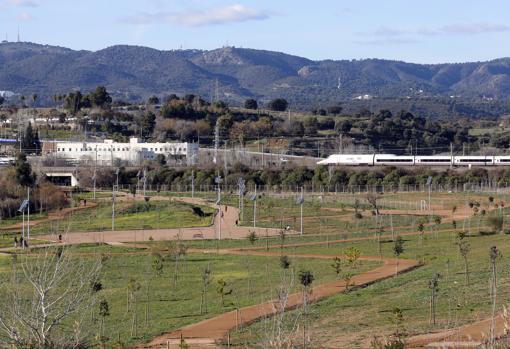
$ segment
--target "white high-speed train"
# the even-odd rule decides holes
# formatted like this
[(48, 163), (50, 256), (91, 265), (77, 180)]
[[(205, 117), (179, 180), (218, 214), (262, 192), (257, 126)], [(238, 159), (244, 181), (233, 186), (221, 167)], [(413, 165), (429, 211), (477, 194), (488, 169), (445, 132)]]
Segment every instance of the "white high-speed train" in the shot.
[(317, 165), (333, 165), (356, 166), (453, 166), (465, 166), (469, 167), (474, 166), (510, 166), (510, 156), (446, 156), (442, 155), (436, 156), (412, 156), (388, 154), (368, 154), (364, 155), (356, 154), (334, 154), (325, 159), (318, 162)]

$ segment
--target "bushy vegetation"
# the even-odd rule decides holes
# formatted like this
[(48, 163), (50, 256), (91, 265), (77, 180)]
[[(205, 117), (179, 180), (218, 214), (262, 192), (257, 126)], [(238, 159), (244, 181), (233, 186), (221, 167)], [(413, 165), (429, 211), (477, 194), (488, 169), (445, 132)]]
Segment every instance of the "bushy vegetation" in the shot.
[(23, 155), (20, 155), (16, 168), (12, 168), (0, 171), (0, 219), (11, 218), (21, 214), (18, 210), (23, 200), (27, 198), (27, 192), (30, 188), (31, 193), (30, 208), (32, 212), (40, 212), (40, 213), (62, 208), (67, 205), (68, 200), (64, 192), (59, 188), (48, 182), (42, 177), (38, 177), (33, 174), (29, 165)]
[[(383, 186), (394, 189), (425, 185), (430, 175), (432, 179), (432, 185), (454, 188), (459, 188), (466, 183), (476, 185), (489, 182), (505, 185), (510, 184), (510, 169), (490, 171), (483, 168), (478, 168), (462, 171), (449, 170), (443, 171), (426, 170), (413, 168), (405, 168), (385, 167), (366, 170), (350, 169), (349, 168), (328, 170), (326, 166), (320, 166), (313, 169), (302, 167), (288, 166), (281, 169), (275, 169), (267, 168), (254, 170), (241, 164), (235, 164), (230, 168), (225, 180), (233, 187), (239, 178), (243, 177), (250, 188), (256, 185), (276, 188), (305, 186), (309, 188), (332, 190), (346, 188), (370, 187)], [(194, 170), (194, 183), (197, 188), (214, 186), (217, 172), (214, 168), (196, 169), (187, 168), (183, 169), (154, 164), (149, 167), (147, 184), (156, 190), (164, 186), (191, 186), (192, 176)], [(138, 170), (121, 168), (119, 174), (119, 182), (124, 185), (136, 185)], [(116, 179), (113, 169), (101, 169), (101, 180), (96, 183), (97, 187), (111, 188)], [(84, 171), (89, 171), (84, 168), (81, 173), (81, 178), (87, 178)], [(83, 184), (90, 186), (91, 182)]]

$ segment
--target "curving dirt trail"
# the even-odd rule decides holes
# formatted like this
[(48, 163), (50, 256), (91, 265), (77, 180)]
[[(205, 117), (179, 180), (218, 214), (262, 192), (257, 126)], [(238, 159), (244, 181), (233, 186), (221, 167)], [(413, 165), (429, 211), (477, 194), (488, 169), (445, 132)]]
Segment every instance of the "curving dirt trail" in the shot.
[[(93, 208), (97, 207), (97, 203), (91, 203), (81, 206), (64, 208), (61, 210), (55, 211), (48, 213), (48, 217), (34, 220), (30, 220), (30, 227), (32, 227), (45, 223), (53, 221), (65, 219), (68, 214), (82, 210)], [(0, 227), (0, 231), (7, 231), (18, 230), (22, 229), (23, 223), (19, 222), (14, 224), (2, 227)], [(27, 222), (24, 223), (27, 225)]]
[[(70, 233), (64, 237), (64, 244), (75, 244), (101, 242), (113, 244), (125, 242), (137, 242), (148, 241), (150, 236), (155, 240), (164, 240), (175, 239), (178, 235), (183, 239), (205, 238), (210, 239), (218, 238), (221, 224), (221, 238), (235, 239), (244, 238), (253, 230), (260, 236), (274, 236), (279, 234), (280, 229), (253, 228), (237, 226), (238, 210), (234, 207), (221, 206), (212, 226), (199, 228), (166, 229), (106, 232)], [(215, 343), (221, 340), (231, 331), (240, 325), (245, 325), (275, 313), (275, 301), (268, 302), (243, 308), (223, 314), (160, 336), (148, 344), (140, 346), (140, 348), (172, 348), (179, 347), (179, 340), (182, 336), (192, 349), (218, 348)], [(408, 348), (448, 348), (473, 347), (483, 341), (489, 330), (490, 320), (484, 320), (455, 329), (434, 333), (420, 335), (409, 338)], [(382, 259), (375, 257), (362, 257), (363, 260), (382, 261), (383, 265), (371, 271), (355, 276), (352, 280), (358, 288), (396, 275), (397, 259)], [(342, 280), (314, 287), (310, 301), (314, 302), (344, 291), (346, 283)], [(194, 250), (195, 253), (216, 253), (280, 257), (280, 252), (266, 251), (266, 247), (249, 248), (212, 251)], [(284, 248), (330, 244), (368, 240), (373, 240), (372, 236), (356, 238), (304, 243), (286, 244)], [(62, 219), (67, 214), (77, 210), (94, 207), (95, 203), (83, 207), (69, 208), (52, 214), (47, 218), (31, 222), (34, 225), (53, 220)], [(399, 272), (405, 272), (417, 267), (419, 262), (411, 260), (399, 260)], [(287, 310), (302, 306), (301, 292), (290, 295)], [(208, 205), (217, 209), (217, 206), (202, 199), (178, 198), (178, 200), (194, 204)], [(330, 255), (296, 254), (287, 254), (292, 257), (330, 259), (335, 257)], [(496, 332), (498, 336), (505, 334), (503, 317), (498, 316), (496, 324)], [(391, 210), (382, 214), (409, 214), (409, 211)], [(47, 235), (37, 237), (43, 240), (56, 241), (56, 236)], [(447, 211), (435, 213), (443, 216), (447, 220), (451, 220), (451, 215)], [(406, 236), (417, 235), (419, 232), (405, 232), (397, 235)], [(455, 219), (463, 219), (465, 214), (457, 212)], [(271, 245), (269, 249), (279, 249), (280, 245)], [(18, 224), (1, 229), (13, 229)], [(389, 234), (382, 238), (391, 238)]]
[[(163, 229), (139, 230), (110, 231), (94, 232), (76, 232), (63, 235), (63, 242), (69, 244), (131, 242), (147, 241), (151, 238), (156, 241), (176, 239), (178, 237), (184, 240), (203, 239), (244, 239), (251, 231), (255, 231), (258, 236), (277, 236), (281, 229), (238, 226), (237, 222), (239, 214), (237, 208), (229, 206), (221, 205), (216, 216), (212, 225), (205, 227)], [(193, 204), (206, 205), (218, 209), (218, 206), (203, 199), (181, 198), (175, 198), (175, 200)], [(40, 240), (56, 242), (58, 237), (51, 235), (36, 236)], [(167, 201), (171, 198), (165, 198)]]
[[(169, 348), (176, 344), (181, 337), (193, 348), (211, 348), (213, 344), (225, 338), (229, 332), (240, 326), (247, 325), (262, 318), (274, 315), (277, 311), (276, 300), (242, 308), (237, 311), (231, 311), (163, 335), (156, 338), (150, 343), (141, 346), (138, 348)], [(381, 261), (383, 265), (367, 272), (354, 276), (350, 282), (357, 287), (363, 287), (396, 275), (398, 266), (398, 273), (409, 271), (419, 266), (418, 262), (413, 260), (399, 260), (392, 258), (385, 258), (365, 256), (359, 260), (376, 261)], [(339, 280), (334, 282), (327, 283), (313, 288), (309, 301), (313, 302), (346, 291), (345, 281)], [(274, 252), (245, 249), (227, 249), (216, 251), (202, 251), (202, 252), (243, 255), (279, 257), (281, 252)], [(302, 305), (302, 294), (298, 292), (290, 295), (285, 309), (290, 310)], [(315, 254), (287, 254), (288, 256), (302, 258), (332, 259), (336, 256)], [(298, 246), (316, 245), (316, 243), (303, 243)]]

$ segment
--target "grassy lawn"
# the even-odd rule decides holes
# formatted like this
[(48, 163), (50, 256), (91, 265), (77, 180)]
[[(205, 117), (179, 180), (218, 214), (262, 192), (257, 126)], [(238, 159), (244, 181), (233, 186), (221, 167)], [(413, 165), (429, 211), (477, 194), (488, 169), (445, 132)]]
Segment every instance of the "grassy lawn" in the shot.
[[(3, 219), (0, 220), (0, 227), (8, 226), (11, 225), (23, 222), (23, 217), (21, 216), (17, 216), (15, 217)], [(31, 213), (30, 216), (30, 220), (32, 221), (40, 219), (47, 218), (48, 216), (47, 212), (42, 212), (44, 213)], [(27, 215), (25, 215), (25, 222), (27, 222)]]
[[(149, 203), (141, 202), (117, 202), (115, 210), (115, 224), (116, 230), (152, 229), (204, 226), (211, 225), (214, 211), (211, 207), (193, 205), (184, 203), (165, 201), (150, 201)], [(111, 203), (101, 203), (95, 208), (87, 209), (75, 212), (69, 215), (63, 220), (44, 223), (31, 228), (31, 232), (35, 234), (43, 234), (64, 232), (68, 230), (72, 232), (103, 231), (111, 229), (112, 223), (112, 207)], [(194, 207), (199, 209), (204, 213), (201, 215), (193, 210)]]
[[(465, 287), (464, 265), (459, 253), (453, 234), (440, 234), (437, 240), (429, 235), (421, 245), (419, 237), (406, 237), (404, 258), (412, 258), (424, 261), (424, 266), (411, 272), (376, 283), (366, 288), (334, 296), (312, 305), (311, 330), (314, 345), (323, 348), (353, 347), (368, 348), (374, 335), (390, 334), (395, 328), (391, 312), (396, 307), (402, 309), (404, 317), (404, 326), (407, 334), (417, 334), (456, 326), (488, 317), (490, 313), (490, 301), (488, 292), (489, 270), (489, 250), (491, 246), (497, 246), (503, 257), (499, 260), (498, 287), (498, 311), (510, 300), (510, 278), (505, 266), (510, 255), (510, 241), (507, 235), (479, 236), (466, 238), (471, 247), (468, 259), (470, 274), (470, 285)], [(315, 253), (336, 255), (353, 245), (360, 249), (363, 255), (378, 255), (378, 245), (375, 240), (324, 247), (307, 247), (293, 248), (288, 250), (297, 253)], [(428, 283), (435, 273), (441, 273), (437, 306), (437, 325), (429, 325), (429, 292)], [(267, 324), (260, 322), (235, 335), (235, 344), (258, 343), (263, 336), (263, 329)], [(383, 255), (392, 256), (393, 242), (387, 241), (382, 244)]]
[[(107, 256), (101, 279), (104, 289), (100, 296), (109, 302), (110, 315), (106, 320), (106, 332), (111, 344), (120, 337), (122, 342), (129, 344), (147, 341), (157, 335), (234, 309), (240, 307), (256, 304), (276, 297), (276, 290), (281, 281), (283, 271), (279, 265), (279, 257), (252, 257), (210, 254), (189, 254), (180, 262), (177, 283), (174, 288), (175, 265), (172, 259), (165, 259), (162, 277), (153, 275), (151, 267), (154, 257), (150, 253), (121, 256), (114, 254), (121, 252), (133, 252), (130, 247), (119, 247), (86, 245), (81, 247), (73, 247), (70, 252), (81, 253), (80, 258), (94, 258), (94, 254)], [(297, 274), (302, 269), (310, 270), (314, 275), (316, 284), (332, 281), (335, 277), (334, 271), (329, 265), (331, 261), (291, 258), (291, 268), (287, 273)], [(126, 296), (128, 283), (131, 278), (140, 283), (141, 288), (137, 295), (138, 335), (135, 339), (130, 335), (133, 312), (126, 312)], [(207, 292), (208, 304), (208, 313), (200, 316), (201, 283), (201, 273), (208, 265), (212, 271), (212, 280)], [(220, 296), (217, 289), (219, 279), (226, 281), (229, 289), (232, 289), (232, 294), (225, 297), (225, 303), (221, 305)], [(150, 322), (148, 327), (145, 326), (146, 284), (151, 279), (150, 298)], [(378, 262), (362, 262), (354, 273), (360, 273), (376, 267)], [(0, 259), (0, 273), (5, 277), (10, 265), (10, 259)], [(299, 285), (293, 285), (293, 291), (300, 291)], [(165, 247), (165, 243), (160, 243), (158, 247)], [(6, 282), (2, 287), (9, 287)], [(97, 309), (90, 310), (97, 313)]]

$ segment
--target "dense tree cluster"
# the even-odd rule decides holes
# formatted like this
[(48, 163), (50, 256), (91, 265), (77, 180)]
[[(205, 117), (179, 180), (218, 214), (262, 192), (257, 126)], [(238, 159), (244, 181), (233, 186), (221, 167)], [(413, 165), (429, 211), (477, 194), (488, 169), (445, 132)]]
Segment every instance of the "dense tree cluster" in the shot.
[[(244, 101), (244, 109), (232, 108), (222, 101), (208, 102), (196, 94), (157, 96), (150, 96), (145, 103), (134, 105), (112, 100), (105, 88), (101, 86), (86, 96), (75, 90), (63, 96), (56, 96), (56, 101), (61, 100), (70, 114), (78, 117), (78, 122), (84, 131), (99, 133), (120, 142), (134, 136), (147, 140), (175, 140), (197, 142), (204, 145), (213, 145), (217, 125), (222, 140), (231, 145), (244, 145), (269, 138), (284, 138), (294, 154), (315, 156), (338, 151), (339, 134), (344, 145), (355, 147), (361, 151), (401, 154), (433, 154), (449, 151), (451, 143), (457, 152), (467, 144), (471, 151), (479, 149), (482, 144), (510, 148), (510, 133), (497, 133), (479, 136), (470, 135), (469, 130), (474, 127), (474, 122), (461, 119), (445, 120), (431, 120), (404, 110), (395, 113), (385, 109), (375, 113), (363, 108), (347, 115), (345, 105), (338, 103), (313, 110), (312, 115), (291, 114), (287, 115), (279, 113), (288, 109), (288, 102), (283, 98), (275, 98), (264, 105), (266, 109), (261, 110), (258, 100), (251, 98)], [(318, 141), (323, 142), (323, 152), (317, 150)]]
[(273, 111), (278, 111), (282, 112), (287, 110), (288, 106), (288, 101), (282, 98), (277, 98), (272, 100), (267, 104), (268, 108)]
[(64, 108), (68, 110), (70, 113), (75, 114), (83, 108), (90, 108), (94, 107), (104, 109), (110, 106), (112, 102), (112, 98), (111, 97), (104, 86), (98, 86), (94, 91), (86, 95), (84, 95), (79, 91), (70, 92), (68, 95), (53, 97), (57, 100), (63, 100), (64, 104)]
[[(462, 172), (457, 172), (452, 170), (444, 171), (422, 170), (388, 167), (361, 171), (354, 169), (335, 169), (330, 171), (325, 167), (321, 166), (314, 169), (302, 167), (289, 167), (281, 169), (264, 169), (254, 170), (242, 164), (237, 164), (230, 168), (225, 180), (235, 186), (235, 184), (240, 177), (244, 178), (248, 186), (268, 186), (276, 189), (289, 188), (298, 188), (302, 186), (318, 188), (322, 187), (328, 190), (340, 189), (352, 190), (385, 186), (386, 190), (426, 185), (429, 176), (432, 177), (432, 184), (444, 186), (448, 188), (460, 188), (465, 184), (477, 184), (491, 182), (506, 185), (510, 184), (510, 169), (490, 172), (482, 168), (477, 168)], [(192, 171), (194, 171), (194, 182), (197, 188), (201, 186), (212, 188), (215, 184), (216, 170), (212, 168), (208, 169), (176, 169), (155, 162), (149, 169), (147, 183), (155, 187), (168, 186), (191, 186)], [(119, 176), (121, 183), (127, 185), (136, 185), (138, 171), (134, 169), (128, 170), (121, 168)], [(97, 186), (111, 187), (116, 177), (111, 170), (105, 170), (102, 174), (103, 181)]]
[(402, 111), (395, 115), (387, 110), (383, 110), (378, 113), (371, 115), (368, 120), (364, 119), (359, 121), (353, 120), (346, 120), (337, 126), (337, 130), (343, 132), (351, 132), (353, 128), (357, 128), (357, 133), (353, 135), (358, 141), (382, 150), (386, 152), (403, 153), (413, 154), (416, 147), (420, 147), (420, 154), (429, 153), (434, 153), (434, 148), (444, 151), (449, 148), (450, 144), (461, 146), (464, 142), (468, 142), (474, 140), (469, 135), (469, 130), (452, 123), (433, 121), (414, 115), (406, 111)]

